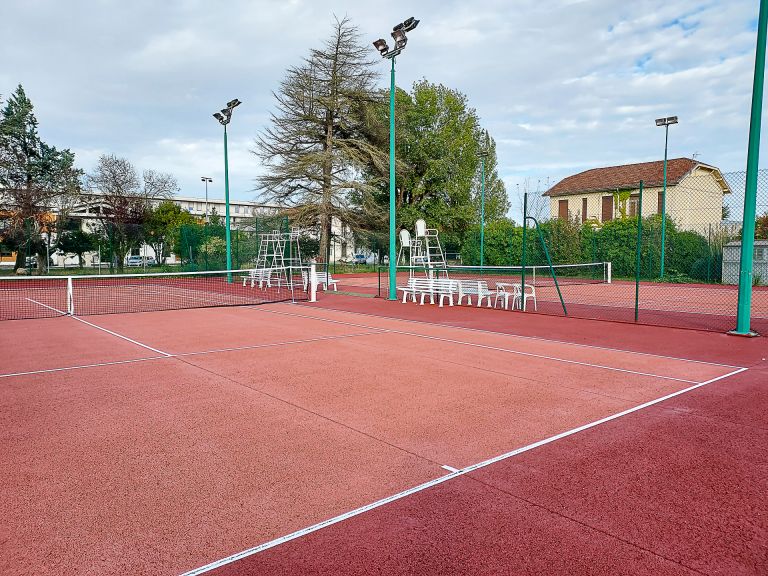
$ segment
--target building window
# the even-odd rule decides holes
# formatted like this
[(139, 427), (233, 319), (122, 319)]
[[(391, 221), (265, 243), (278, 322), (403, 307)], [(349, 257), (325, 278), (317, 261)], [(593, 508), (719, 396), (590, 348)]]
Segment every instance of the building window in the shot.
[(638, 210), (639, 204), (639, 194), (632, 194), (629, 199), (629, 217), (637, 217)]
[(613, 219), (613, 196), (602, 196), (602, 208), (601, 221), (605, 222), (609, 221)]
[(559, 200), (558, 205), (558, 218), (565, 220), (569, 219), (568, 218), (568, 200), (567, 199), (563, 200)]
[(587, 198), (582, 198), (582, 206), (581, 221), (582, 223), (586, 222), (587, 218), (588, 200)]
[(659, 190), (658, 194), (657, 207), (657, 214), (661, 215), (663, 211), (664, 197), (664, 192)]

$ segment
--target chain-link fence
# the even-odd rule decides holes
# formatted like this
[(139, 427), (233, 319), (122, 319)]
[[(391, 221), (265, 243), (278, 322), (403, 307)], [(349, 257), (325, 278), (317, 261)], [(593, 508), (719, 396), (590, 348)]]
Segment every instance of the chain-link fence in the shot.
[[(191, 224), (180, 227), (178, 237), (177, 247), (175, 251), (185, 270), (226, 270), (226, 231), (223, 224), (216, 222), (206, 224)], [(231, 229), (230, 234), (232, 266), (235, 270), (252, 267), (255, 263), (259, 253), (261, 235), (275, 231), (285, 233), (290, 231), (290, 223), (288, 218), (276, 216), (252, 218), (246, 226)]]
[[(692, 169), (669, 178), (665, 189), (661, 178), (644, 181), (641, 194), (640, 182), (612, 189), (589, 189), (549, 196), (550, 212), (559, 216), (540, 223), (530, 219), (528, 229), (508, 221), (493, 222), (485, 228), (484, 267), (479, 266), (479, 243), (471, 239), (461, 248), (462, 263), (475, 266), (463, 268), (447, 265), (444, 276), (461, 279), (485, 279), (489, 290), (522, 283), (522, 263), (526, 263), (526, 286), (535, 293), (536, 312), (549, 313), (570, 316), (719, 331), (735, 328), (745, 183), (745, 172), (726, 173), (691, 162)], [(757, 215), (752, 302), (752, 329), (768, 335), (768, 170), (760, 170), (758, 181)], [(400, 287), (415, 271), (402, 269), (397, 278)], [(554, 266), (554, 279), (545, 280), (548, 267), (547, 251)], [(610, 270), (596, 280), (584, 270)], [(532, 283), (530, 267), (535, 267), (539, 280)], [(561, 265), (592, 264), (584, 269)]]

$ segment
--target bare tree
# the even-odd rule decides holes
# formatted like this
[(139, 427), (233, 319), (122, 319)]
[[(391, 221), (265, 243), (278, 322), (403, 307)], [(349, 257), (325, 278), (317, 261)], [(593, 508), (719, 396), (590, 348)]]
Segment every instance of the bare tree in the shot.
[(353, 231), (359, 230), (366, 222), (366, 209), (374, 209), (374, 203), (368, 200), (377, 188), (374, 183), (362, 173), (373, 164), (380, 167), (383, 172), (388, 160), (388, 155), (366, 138), (367, 108), (379, 104), (381, 96), (374, 90), (378, 75), (370, 58), (372, 50), (361, 43), (357, 29), (345, 18), (335, 22), (333, 34), (322, 49), (314, 50), (302, 65), (288, 69), (278, 91), (274, 95), (277, 101), (277, 112), (272, 114), (270, 127), (257, 139), (254, 152), (267, 164), (268, 172), (257, 180), (262, 200), (280, 205), (297, 224), (320, 227), (320, 256), (325, 257), (330, 244), (332, 223), (336, 220)]
[(143, 226), (152, 207), (152, 202), (171, 198), (178, 189), (178, 185), (173, 175), (146, 170), (140, 178), (136, 169), (127, 159), (109, 155), (102, 155), (94, 172), (88, 175), (88, 183), (90, 188), (99, 194), (101, 231), (111, 258), (110, 265), (122, 270), (124, 259), (131, 248), (141, 243)]

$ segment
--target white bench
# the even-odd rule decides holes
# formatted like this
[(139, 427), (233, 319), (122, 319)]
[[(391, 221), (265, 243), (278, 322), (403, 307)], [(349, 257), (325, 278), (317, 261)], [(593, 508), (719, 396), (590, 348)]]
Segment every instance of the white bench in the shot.
[(253, 288), (257, 282), (260, 288), (263, 288), (265, 281), (268, 288), (271, 286), (271, 280), (273, 272), (273, 268), (259, 268), (250, 270), (248, 275), (242, 276), (243, 280), (243, 287), (245, 287), (250, 280), (250, 287)]
[(443, 307), (445, 298), (448, 298), (450, 307), (454, 305), (453, 296), (458, 293), (458, 281), (445, 278), (438, 279), (420, 278), (412, 278), (408, 280), (407, 286), (397, 288), (404, 293), (402, 303), (406, 303), (408, 296), (412, 296), (412, 301), (416, 302), (417, 295), (420, 295), (420, 304), (423, 305), (426, 296), (428, 295), (430, 299), (430, 303), (434, 305), (434, 297), (439, 295), (439, 307)]
[[(323, 289), (327, 291), (329, 286), (332, 286), (334, 291), (338, 291), (337, 286), (337, 280), (333, 279), (329, 272), (321, 272), (317, 271), (316, 274), (318, 285), (323, 285)], [(305, 292), (307, 290), (309, 282), (309, 272), (306, 270), (302, 270), (302, 278)]]
[(486, 281), (478, 280), (458, 280), (458, 304), (461, 305), (464, 298), (466, 297), (468, 306), (472, 304), (472, 295), (477, 296), (477, 306), (480, 307), (485, 298), (487, 301), (487, 306), (491, 308), (491, 296), (496, 294), (490, 290)]

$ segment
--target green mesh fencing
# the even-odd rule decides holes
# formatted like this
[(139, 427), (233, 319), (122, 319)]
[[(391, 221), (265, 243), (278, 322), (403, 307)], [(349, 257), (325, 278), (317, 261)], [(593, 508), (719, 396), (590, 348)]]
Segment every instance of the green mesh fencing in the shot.
[[(707, 166), (699, 165), (667, 187), (665, 216), (661, 215), (663, 181), (644, 182), (642, 214), (638, 214), (640, 181), (619, 190), (593, 191), (549, 199), (550, 217), (540, 218), (540, 228), (555, 267), (568, 264), (610, 263), (611, 282), (587, 283), (563, 282), (562, 293), (568, 316), (727, 332), (735, 327), (736, 318), (745, 179), (745, 172), (722, 173)], [(768, 169), (759, 171), (752, 297), (752, 329), (768, 335)], [(487, 266), (518, 267), (522, 257), (522, 227), (510, 221), (490, 222), (485, 229), (484, 261)], [(534, 229), (529, 228), (525, 250), (527, 267), (547, 265), (545, 253)], [(562, 314), (556, 291), (550, 286), (536, 286), (538, 312)], [(461, 250), (462, 263), (472, 266), (479, 266), (479, 245), (471, 233)], [(662, 241), (662, 219), (666, 219), (666, 235)], [(404, 276), (403, 271), (398, 274), (398, 286), (402, 285)], [(661, 267), (662, 250), (665, 258), (663, 275)]]

